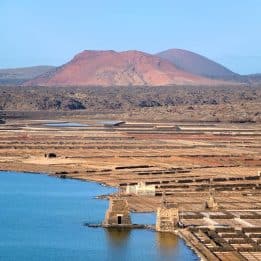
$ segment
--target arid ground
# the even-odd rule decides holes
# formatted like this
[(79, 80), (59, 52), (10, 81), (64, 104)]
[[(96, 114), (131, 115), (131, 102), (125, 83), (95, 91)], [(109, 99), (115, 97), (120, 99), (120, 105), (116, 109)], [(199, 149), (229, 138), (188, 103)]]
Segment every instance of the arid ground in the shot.
[[(57, 175), (64, 174), (69, 177), (97, 181), (108, 185), (125, 187), (126, 185), (143, 181), (157, 186), (157, 194), (161, 195), (163, 188), (174, 201), (183, 205), (184, 209), (197, 210), (201, 208), (210, 188), (215, 188), (217, 198), (223, 208), (242, 208), (244, 202), (251, 203), (251, 208), (260, 206), (259, 197), (260, 181), (258, 177), (261, 165), (260, 144), (261, 124), (196, 123), (162, 122), (127, 122), (118, 126), (104, 128), (102, 120), (76, 120), (90, 126), (84, 127), (47, 127), (44, 121), (18, 119), (1, 126), (0, 147), (1, 169), (44, 172)], [(133, 209), (139, 211), (150, 211), (156, 209), (161, 197), (156, 197), (148, 200), (148, 204), (143, 200), (141, 205), (137, 203), (135, 197), (130, 197), (129, 201)], [(55, 153), (57, 157), (52, 159), (44, 156), (49, 153)], [(193, 197), (187, 197), (187, 193), (193, 193)]]
[[(105, 106), (98, 102), (96, 109), (59, 111), (59, 109), (51, 111), (30, 111), (6, 110), (7, 122), (0, 125), (0, 165), (2, 170), (41, 172), (63, 178), (72, 178), (97, 182), (118, 187), (127, 200), (132, 211), (155, 211), (160, 205), (164, 191), (168, 202), (175, 203), (181, 213), (182, 223), (190, 229), (179, 230), (180, 235), (208, 260), (260, 260), (261, 212), (260, 182), (261, 154), (260, 89), (249, 89), (244, 92), (236, 92), (227, 96), (220, 91), (213, 105), (204, 101), (213, 89), (205, 92), (200, 88), (201, 98), (193, 100), (194, 95), (188, 89), (188, 97), (178, 104), (157, 106), (153, 103), (149, 106), (141, 107), (134, 105), (130, 111), (126, 110), (127, 106), (119, 109), (113, 115), (111, 110), (98, 114), (99, 110)], [(156, 196), (129, 195), (124, 193), (127, 185), (134, 185), (141, 181), (148, 185), (153, 184), (156, 188)], [(5, 109), (20, 103), (19, 97), (25, 97), (24, 106), (36, 106), (36, 102), (30, 104), (30, 96), (20, 96), (21, 92), (14, 93), (5, 100)], [(205, 205), (211, 191), (218, 205), (218, 211), (206, 210)], [(51, 122), (76, 122), (87, 126), (66, 127), (47, 126)], [(144, 99), (162, 100), (162, 96), (143, 95)], [(117, 125), (107, 120), (125, 121)], [(104, 101), (104, 92), (96, 99)], [(108, 104), (114, 103), (116, 99), (108, 99)], [(7, 87), (5, 97), (12, 91)], [(111, 95), (115, 94), (115, 89), (111, 89)], [(95, 102), (88, 96), (88, 102)], [(17, 103), (12, 102), (17, 98)], [(137, 94), (138, 100), (141, 94)]]

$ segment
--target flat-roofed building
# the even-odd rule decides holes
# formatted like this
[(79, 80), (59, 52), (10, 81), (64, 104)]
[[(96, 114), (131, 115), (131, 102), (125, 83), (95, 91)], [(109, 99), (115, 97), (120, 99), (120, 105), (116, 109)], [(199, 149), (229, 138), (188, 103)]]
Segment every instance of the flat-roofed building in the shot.
[(126, 194), (132, 194), (148, 196), (155, 196), (155, 190), (156, 192), (155, 185), (146, 185), (146, 183), (144, 182), (140, 182), (136, 185), (127, 185), (126, 190)]

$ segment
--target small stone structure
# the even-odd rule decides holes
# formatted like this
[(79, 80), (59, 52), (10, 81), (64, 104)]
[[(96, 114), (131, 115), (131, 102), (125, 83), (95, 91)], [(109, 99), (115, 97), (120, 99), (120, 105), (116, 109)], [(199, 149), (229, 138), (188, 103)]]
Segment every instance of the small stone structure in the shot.
[(146, 183), (145, 182), (141, 182), (136, 185), (127, 185), (126, 190), (126, 194), (133, 194), (147, 196), (155, 196), (155, 185), (146, 185)]
[(215, 199), (212, 193), (210, 193), (209, 197), (205, 203), (205, 208), (211, 210), (218, 210), (218, 204)]
[(172, 232), (177, 228), (179, 220), (179, 212), (178, 207), (172, 204), (168, 204), (165, 200), (165, 196), (160, 207), (157, 210), (156, 230), (156, 231), (163, 232)]
[(111, 197), (110, 199), (109, 208), (106, 213), (104, 223), (103, 221), (103, 226), (106, 227), (117, 227), (131, 226), (131, 220), (130, 213), (128, 205), (127, 200), (119, 197)]

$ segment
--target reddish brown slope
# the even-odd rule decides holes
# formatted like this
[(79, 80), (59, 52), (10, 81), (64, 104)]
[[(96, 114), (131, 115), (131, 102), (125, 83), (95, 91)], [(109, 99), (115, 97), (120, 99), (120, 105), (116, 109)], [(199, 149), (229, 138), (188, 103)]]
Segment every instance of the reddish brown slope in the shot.
[(36, 78), (26, 83), (26, 85), (55, 86), (88, 86), (92, 85), (101, 86), (127, 86), (132, 85), (141, 86), (148, 85), (153, 86), (177, 84), (189, 84), (193, 85), (204, 84), (213, 84), (214, 82), (208, 79), (188, 73), (177, 68), (168, 61), (146, 53), (135, 51), (118, 52), (112, 51), (84, 51), (77, 55), (68, 63), (60, 67), (58, 67), (56, 71)]

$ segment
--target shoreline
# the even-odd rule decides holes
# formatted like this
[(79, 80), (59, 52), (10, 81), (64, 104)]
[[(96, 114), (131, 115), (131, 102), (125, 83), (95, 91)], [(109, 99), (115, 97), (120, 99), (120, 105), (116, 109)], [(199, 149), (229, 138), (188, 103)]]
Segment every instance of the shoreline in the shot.
[[(189, 236), (186, 236), (184, 232), (184, 230), (178, 230), (175, 234), (183, 240), (184, 240), (185, 244), (194, 251), (195, 254), (199, 257), (200, 261), (207, 261), (209, 260), (214, 261), (218, 261), (219, 259), (214, 256), (211, 252), (202, 245), (201, 244), (197, 246), (197, 243), (193, 244), (189, 238)], [(190, 235), (189, 231), (185, 231), (188, 232)]]
[(75, 178), (71, 176), (65, 177), (67, 178), (62, 178), (60, 177), (56, 174), (45, 172), (26, 171), (18, 170), (12, 170), (0, 169), (0, 173), (3, 172), (16, 172), (17, 174), (21, 173), (23, 174), (44, 175), (61, 179), (69, 179), (76, 180), (84, 182), (90, 182), (98, 184), (102, 186), (107, 187), (117, 188), (117, 187), (98, 182), (91, 180), (84, 179), (80, 178)]
[[(186, 246), (189, 248), (198, 256), (199, 260), (206, 260), (204, 255), (203, 254), (199, 252), (199, 250), (184, 237), (180, 231), (179, 229), (177, 232), (171, 232), (169, 233), (174, 233), (178, 238), (184, 241)], [(14, 172), (17, 174), (25, 174), (39, 175), (43, 175), (56, 178), (61, 178), (57, 176), (46, 172), (44, 173), (30, 171), (26, 171), (8, 170), (4, 170), (0, 169), (0, 174), (1, 176), (1, 172)], [(112, 188), (118, 188), (111, 186), (97, 182), (93, 181), (89, 181), (86, 179), (79, 179), (71, 177), (69, 177), (65, 179), (76, 180), (82, 182), (88, 182), (95, 183), (101, 186), (111, 187)], [(140, 214), (147, 213), (153, 213), (151, 212), (141, 212), (135, 211), (137, 212), (131, 212), (134, 213)], [(97, 195), (95, 198), (95, 199), (100, 200), (102, 199), (98, 197), (104, 196), (102, 195)], [(154, 228), (153, 230), (155, 232), (156, 232)], [(107, 197), (106, 200), (108, 200)]]

